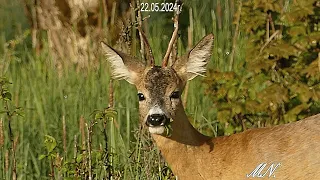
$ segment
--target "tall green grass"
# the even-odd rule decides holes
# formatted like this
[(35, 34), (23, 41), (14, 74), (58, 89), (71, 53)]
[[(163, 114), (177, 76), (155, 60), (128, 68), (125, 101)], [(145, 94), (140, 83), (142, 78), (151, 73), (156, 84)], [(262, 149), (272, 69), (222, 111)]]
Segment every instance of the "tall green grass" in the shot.
[[(13, 96), (12, 107), (23, 107), (24, 117), (15, 117), (12, 122), (14, 136), (19, 137), (16, 152), (18, 179), (50, 179), (50, 160), (45, 158), (39, 161), (38, 157), (46, 152), (44, 142), (46, 134), (55, 138), (57, 142), (56, 151), (67, 161), (72, 162), (74, 154), (75, 135), (80, 148), (82, 142), (87, 140), (82, 138), (80, 120), (83, 116), (86, 124), (95, 118), (90, 115), (96, 110), (101, 110), (108, 107), (109, 99), (108, 89), (110, 78), (109, 66), (102, 56), (99, 60), (99, 68), (89, 67), (85, 70), (78, 71), (75, 67), (68, 67), (59, 72), (55, 67), (45, 42), (40, 55), (36, 55), (30, 47), (30, 35), (24, 37), (23, 33), (28, 34), (27, 22), (21, 10), (21, 6), (17, 0), (9, 1), (5, 0), (0, 6), (0, 19), (3, 23), (0, 27), (0, 63), (1, 76), (7, 77), (13, 84), (8, 86)], [(108, 122), (106, 132), (110, 152), (112, 152), (112, 167), (116, 174), (119, 174), (120, 179), (145, 179), (170, 178), (169, 171), (157, 149), (152, 143), (147, 132), (140, 130), (139, 126), (136, 91), (134, 87), (123, 81), (114, 82), (116, 119)], [(189, 1), (185, 3), (184, 10), (185, 14), (181, 15), (181, 26), (188, 26), (193, 22), (193, 45), (209, 32), (213, 32), (215, 36), (215, 44), (212, 60), (209, 64), (209, 68), (227, 70), (229, 62), (228, 52), (230, 52), (233, 29), (231, 23), (233, 14), (229, 10), (229, 1), (221, 1), (222, 15), (216, 14), (217, 4), (210, 1), (204, 2)], [(204, 95), (204, 85), (201, 76), (192, 81), (189, 86), (186, 110), (190, 117), (192, 123), (201, 131), (207, 134), (215, 135), (217, 127), (216, 116), (216, 110), (209, 98)], [(155, 58), (158, 63), (162, 59), (172, 32), (172, 23), (170, 19), (160, 17), (172, 17), (171, 13), (161, 15), (153, 13), (148, 21), (150, 44), (154, 51)], [(11, 166), (6, 170), (6, 154), (10, 148), (10, 142), (8, 137), (7, 120), (6, 115), (0, 115), (4, 125), (5, 144), (0, 149), (0, 179), (11, 179)], [(92, 142), (92, 148), (97, 151), (103, 151), (106, 142), (103, 122), (99, 122), (93, 127)], [(181, 54), (187, 50), (187, 33), (182, 30), (178, 47)], [(106, 167), (101, 160), (96, 160), (102, 163), (97, 170), (97, 180), (106, 177)], [(18, 42), (14, 49), (7, 45), (10, 39), (24, 39)], [(236, 57), (236, 63), (240, 63), (243, 59), (239, 48)], [(63, 138), (63, 118), (65, 117), (67, 137)], [(67, 173), (55, 172), (55, 178), (62, 176), (67, 176)], [(63, 140), (67, 142), (67, 152), (63, 150)], [(224, 24), (220, 29), (217, 24), (218, 19)], [(2, 103), (0, 109), (4, 109)]]

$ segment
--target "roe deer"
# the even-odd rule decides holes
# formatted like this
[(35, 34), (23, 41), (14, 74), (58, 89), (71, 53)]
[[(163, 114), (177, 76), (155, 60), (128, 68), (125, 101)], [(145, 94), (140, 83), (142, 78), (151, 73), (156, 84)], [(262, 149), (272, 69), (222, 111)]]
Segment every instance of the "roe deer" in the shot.
[(112, 67), (113, 77), (117, 79), (123, 79), (136, 86), (138, 92), (140, 120), (148, 129), (165, 159), (178, 179), (195, 180), (201, 179), (205, 180), (222, 179), (229, 180), (255, 178), (296, 179), (320, 179), (320, 115), (316, 115), (300, 121), (288, 124), (267, 128), (252, 129), (244, 132), (224, 137), (211, 138), (201, 134), (191, 125), (184, 110), (180, 97), (187, 81), (192, 79), (198, 75), (205, 73), (207, 61), (210, 59), (213, 41), (213, 35), (209, 34), (200, 41), (194, 48), (167, 67), (167, 62), (163, 62), (162, 66), (155, 66), (150, 47), (147, 47), (151, 62), (146, 65), (135, 58), (118, 51), (103, 43), (101, 44), (105, 55)]

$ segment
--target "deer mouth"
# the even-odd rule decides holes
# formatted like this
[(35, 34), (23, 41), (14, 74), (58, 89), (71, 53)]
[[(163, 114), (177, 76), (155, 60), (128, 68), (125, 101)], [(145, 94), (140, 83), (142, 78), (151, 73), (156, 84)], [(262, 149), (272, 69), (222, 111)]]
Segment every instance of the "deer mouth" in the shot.
[(146, 124), (149, 127), (153, 127), (164, 126), (168, 125), (169, 121), (170, 123), (170, 118), (169, 118), (163, 114), (152, 114), (154, 115), (150, 115), (147, 117)]
[(170, 118), (169, 118), (163, 114), (153, 114), (148, 116), (146, 122), (146, 126), (149, 128), (149, 132), (153, 134), (163, 134), (165, 132), (166, 128), (166, 126), (168, 126), (170, 122)]

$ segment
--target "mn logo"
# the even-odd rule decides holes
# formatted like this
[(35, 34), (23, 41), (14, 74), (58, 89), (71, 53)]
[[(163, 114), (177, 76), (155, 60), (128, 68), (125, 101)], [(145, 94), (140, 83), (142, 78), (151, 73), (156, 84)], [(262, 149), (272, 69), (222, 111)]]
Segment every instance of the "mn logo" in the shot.
[(275, 174), (274, 174), (276, 170), (281, 164), (282, 163), (273, 163), (268, 166), (267, 165), (269, 164), (265, 163), (262, 163), (258, 165), (251, 173), (246, 175), (247, 178), (251, 177), (256, 178), (273, 177), (275, 178)]

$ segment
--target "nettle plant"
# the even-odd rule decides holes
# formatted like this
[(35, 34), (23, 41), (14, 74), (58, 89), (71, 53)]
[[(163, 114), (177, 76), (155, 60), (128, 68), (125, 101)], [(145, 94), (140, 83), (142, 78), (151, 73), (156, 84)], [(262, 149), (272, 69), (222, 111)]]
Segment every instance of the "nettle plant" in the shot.
[(240, 15), (240, 32), (246, 39), (246, 56), (245, 61), (240, 68), (230, 72), (221, 72), (213, 70), (209, 71), (207, 78), (205, 81), (208, 85), (206, 93), (211, 97), (216, 106), (218, 111), (217, 118), (220, 122), (220, 128), (227, 134), (232, 134), (243, 130), (247, 128), (268, 126), (295, 121), (320, 112), (320, 75), (319, 71), (320, 51), (320, 26), (319, 22), (320, 16), (320, 2), (315, 0), (297, 1), (277, 1), (249, 0), (243, 2)]

